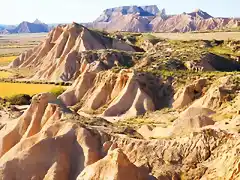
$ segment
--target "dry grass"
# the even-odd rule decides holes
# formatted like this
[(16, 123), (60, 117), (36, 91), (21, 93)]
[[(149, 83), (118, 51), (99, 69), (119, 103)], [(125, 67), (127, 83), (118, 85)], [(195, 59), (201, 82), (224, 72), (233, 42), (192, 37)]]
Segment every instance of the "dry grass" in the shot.
[(45, 84), (33, 84), (15, 83), (10, 83), (0, 82), (0, 97), (5, 98), (3, 97), (8, 97), (19, 94), (25, 94), (32, 95), (44, 92), (51, 92), (53, 88), (59, 87), (55, 85)]
[(235, 40), (240, 40), (240, 32), (214, 32), (210, 33), (153, 33), (154, 36), (159, 37), (164, 39), (181, 40), (214, 40), (212, 39), (221, 40), (226, 40), (230, 39)]
[(12, 76), (12, 73), (3, 71), (0, 71), (0, 78), (8, 78)]
[(0, 37), (0, 55), (3, 56), (9, 56), (9, 54), (18, 55), (24, 52), (25, 51), (30, 49), (36, 46), (37, 45), (46, 38), (47, 33), (36, 33), (30, 34), (26, 33), (28, 34), (20, 34), (2, 35)]
[(236, 52), (236, 53), (231, 50), (230, 48), (226, 47), (224, 47), (216, 46), (212, 48), (211, 47), (210, 52), (217, 54), (223, 55), (226, 54), (224, 55), (229, 55), (240, 56), (240, 52)]
[(34, 43), (33, 45), (30, 44), (29, 46), (28, 44), (24, 45), (12, 44), (14, 45), (10, 44), (6, 44), (8, 45), (4, 45), (0, 46), (0, 49), (17, 49), (22, 48), (29, 49), (35, 47)]
[(20, 69), (16, 68), (12, 68), (12, 69), (7, 70), (13, 74), (23, 77), (28, 77), (32, 76), (35, 72), (33, 69), (29, 68), (18, 68)]
[(18, 57), (16, 56), (11, 56), (7, 57), (0, 57), (0, 66), (6, 66), (7, 65), (15, 59)]

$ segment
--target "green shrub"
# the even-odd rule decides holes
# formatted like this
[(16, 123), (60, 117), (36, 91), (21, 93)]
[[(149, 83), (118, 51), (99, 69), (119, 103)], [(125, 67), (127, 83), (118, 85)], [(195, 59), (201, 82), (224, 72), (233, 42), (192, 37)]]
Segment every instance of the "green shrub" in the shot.
[(65, 86), (65, 82), (60, 82), (60, 86)]
[(31, 102), (32, 97), (26, 94), (21, 94), (17, 95), (14, 95), (10, 97), (7, 97), (5, 98), (7, 102), (9, 102), (10, 105), (29, 105)]
[(73, 84), (70, 82), (65, 82), (65, 86), (71, 86)]
[(50, 92), (56, 96), (57, 97), (62, 94), (65, 90), (63, 87), (59, 86), (60, 87), (56, 87), (52, 88)]

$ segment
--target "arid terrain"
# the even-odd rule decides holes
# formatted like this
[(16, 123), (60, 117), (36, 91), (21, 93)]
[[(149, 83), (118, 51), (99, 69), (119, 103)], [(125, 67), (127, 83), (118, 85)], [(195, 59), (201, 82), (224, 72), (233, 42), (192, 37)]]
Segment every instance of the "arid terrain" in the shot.
[(240, 32), (184, 33), (150, 33), (108, 32), (90, 29), (76, 23), (67, 25), (60, 25), (47, 34), (21, 35), (9, 35), (0, 37), (0, 53), (2, 57), (0, 72), (0, 179), (7, 180), (69, 180), (149, 180), (153, 179), (164, 180), (190, 180), (227, 179), (240, 180)]
[(39, 44), (39, 42), (43, 40), (47, 34), (41, 33), (37, 33), (35, 34), (20, 34), (4, 35), (0, 35), (0, 55), (1, 57), (5, 56), (9, 56), (11, 54), (15, 56), (17, 56), (21, 53)]

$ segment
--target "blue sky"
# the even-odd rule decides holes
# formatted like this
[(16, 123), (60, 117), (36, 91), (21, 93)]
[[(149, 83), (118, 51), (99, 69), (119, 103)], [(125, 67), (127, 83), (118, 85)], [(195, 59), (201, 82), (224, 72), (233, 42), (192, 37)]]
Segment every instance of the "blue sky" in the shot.
[(119, 1), (115, 0), (1, 0), (4, 2), (0, 2), (1, 9), (0, 12), (0, 24), (17, 24), (23, 21), (33, 21), (37, 18), (46, 23), (66, 23), (74, 21), (79, 22), (88, 22), (93, 20), (97, 18), (101, 13), (104, 9), (112, 7), (127, 5), (147, 5), (156, 4), (160, 8), (165, 8), (168, 14), (175, 14), (185, 12), (190, 12), (197, 8), (199, 8), (207, 12), (213, 16), (230, 17), (240, 17), (240, 0), (123, 0)]

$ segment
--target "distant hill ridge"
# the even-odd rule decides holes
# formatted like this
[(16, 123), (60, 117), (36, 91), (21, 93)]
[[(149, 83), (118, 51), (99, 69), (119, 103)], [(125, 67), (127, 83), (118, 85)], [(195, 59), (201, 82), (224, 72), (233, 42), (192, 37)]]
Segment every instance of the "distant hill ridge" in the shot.
[(160, 11), (158, 7), (155, 5), (150, 5), (148, 6), (124, 6), (107, 9), (100, 15), (101, 16), (94, 21), (97, 22), (110, 22), (114, 16), (119, 15), (128, 15), (130, 14), (135, 15), (146, 16), (150, 16), (165, 15), (165, 9), (164, 9)]
[(47, 24), (41, 22), (40, 20), (36, 19), (33, 23), (25, 21), (24, 21), (17, 26), (17, 27), (9, 29), (7, 28), (3, 28), (1, 32), (0, 33), (1, 34), (5, 34), (22, 33), (36, 33), (49, 32), (49, 28)]
[(144, 32), (179, 32), (202, 31), (210, 30), (227, 29), (235, 28), (240, 26), (240, 20), (236, 18), (217, 18), (213, 17), (206, 12), (202, 11), (201, 9), (197, 9), (192, 12), (188, 13), (184, 13), (175, 15), (167, 15), (165, 9), (160, 10), (156, 5), (152, 5), (148, 6), (125, 6), (107, 9), (97, 18), (94, 22), (86, 24), (89, 28), (100, 29), (108, 31), (121, 31)]
[[(181, 14), (171, 15), (167, 14), (165, 8), (159, 9), (157, 5), (153, 5), (141, 6), (134, 5), (132, 6), (123, 6), (106, 9), (95, 21), (87, 23), (82, 23), (85, 27), (96, 29), (110, 31), (116, 31), (139, 32), (182, 32), (201, 31), (218, 30), (222, 30), (237, 29), (240, 25), (240, 18), (230, 18), (214, 17), (204, 11), (200, 9), (196, 9), (189, 13), (184, 12)], [(7, 27), (3, 25), (0, 25), (0, 34), (23, 33), (35, 33), (48, 32), (58, 25), (56, 24), (48, 25), (41, 22), (41, 21), (37, 19), (32, 23), (24, 21), (16, 27)]]

